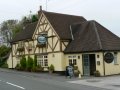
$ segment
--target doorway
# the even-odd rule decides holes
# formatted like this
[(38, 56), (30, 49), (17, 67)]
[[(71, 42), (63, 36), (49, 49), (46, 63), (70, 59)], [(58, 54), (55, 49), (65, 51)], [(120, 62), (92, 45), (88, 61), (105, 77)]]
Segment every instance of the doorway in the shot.
[(94, 71), (96, 70), (96, 65), (95, 54), (83, 54), (83, 74), (86, 76), (94, 75)]

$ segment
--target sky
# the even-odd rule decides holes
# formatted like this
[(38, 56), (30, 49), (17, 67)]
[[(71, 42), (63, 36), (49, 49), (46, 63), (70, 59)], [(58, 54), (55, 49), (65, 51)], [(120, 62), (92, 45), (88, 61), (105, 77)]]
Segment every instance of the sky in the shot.
[(22, 17), (30, 14), (30, 11), (32, 11), (32, 14), (37, 13), (39, 9), (40, 5), (42, 5), (43, 9), (48, 11), (62, 13), (76, 15), (82, 16), (88, 20), (95, 20), (111, 31), (115, 34), (119, 36), (120, 37), (120, 4), (120, 0), (47, 0), (48, 1), (47, 6), (47, 10), (46, 7), (46, 0), (4, 0), (0, 0), (0, 23), (1, 23), (6, 20), (12, 19), (16, 19), (20, 20)]

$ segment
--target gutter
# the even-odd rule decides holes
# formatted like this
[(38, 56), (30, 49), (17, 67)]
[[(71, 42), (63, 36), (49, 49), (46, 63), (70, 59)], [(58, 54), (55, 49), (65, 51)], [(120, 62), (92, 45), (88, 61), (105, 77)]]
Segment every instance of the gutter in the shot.
[(104, 77), (106, 75), (105, 72), (105, 66), (104, 55), (104, 51), (103, 53), (103, 67)]

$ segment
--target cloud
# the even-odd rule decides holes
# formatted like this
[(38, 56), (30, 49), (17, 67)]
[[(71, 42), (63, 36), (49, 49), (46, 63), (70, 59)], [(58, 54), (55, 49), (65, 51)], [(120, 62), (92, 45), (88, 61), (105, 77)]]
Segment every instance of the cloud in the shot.
[[(120, 21), (120, 9), (119, 11), (120, 5), (120, 0), (49, 0), (48, 5), (48, 11), (52, 11), (55, 12), (71, 14), (83, 16), (88, 20), (93, 20), (93, 19), (97, 21), (102, 24), (102, 25), (106, 27), (119, 36), (120, 36), (120, 31), (119, 33), (120, 27), (119, 25)], [(46, 4), (45, 0), (1, 0), (0, 3), (0, 24), (3, 20), (12, 19), (18, 19), (22, 18), (22, 16), (28, 15), (30, 11), (30, 9), (33, 13), (37, 13), (38, 9), (39, 11), (39, 6), (42, 5), (44, 10), (45, 9), (46, 9), (45, 2)]]

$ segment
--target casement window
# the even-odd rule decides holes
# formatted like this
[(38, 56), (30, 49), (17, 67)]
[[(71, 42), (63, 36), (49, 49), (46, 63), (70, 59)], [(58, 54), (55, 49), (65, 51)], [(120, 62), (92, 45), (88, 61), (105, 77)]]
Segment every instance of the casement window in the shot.
[(117, 55), (117, 53), (115, 53), (114, 56), (114, 64), (118, 64)]
[(74, 56), (68, 56), (69, 64), (70, 65), (77, 65), (77, 58), (74, 54)]
[(49, 66), (48, 65), (48, 56), (46, 55), (39, 55), (41, 56), (37, 56), (37, 64), (42, 66), (43, 67)]

